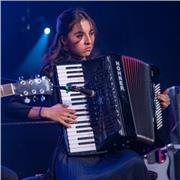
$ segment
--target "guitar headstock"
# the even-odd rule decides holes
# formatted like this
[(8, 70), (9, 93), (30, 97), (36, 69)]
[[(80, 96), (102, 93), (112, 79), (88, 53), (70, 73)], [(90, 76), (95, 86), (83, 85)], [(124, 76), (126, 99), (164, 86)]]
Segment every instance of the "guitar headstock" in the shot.
[(14, 84), (14, 91), (16, 95), (24, 96), (28, 96), (45, 95), (51, 95), (53, 90), (53, 85), (50, 80), (50, 79), (45, 76), (41, 76), (43, 77), (39, 77), (32, 79), (24, 80), (20, 80), (20, 81)]

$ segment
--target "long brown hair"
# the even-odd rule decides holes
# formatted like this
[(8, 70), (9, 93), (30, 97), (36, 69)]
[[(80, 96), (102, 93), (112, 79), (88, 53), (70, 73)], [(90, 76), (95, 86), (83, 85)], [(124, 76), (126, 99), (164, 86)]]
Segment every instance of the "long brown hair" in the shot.
[(82, 9), (76, 9), (72, 8), (64, 11), (58, 16), (56, 26), (56, 34), (54, 38), (53, 42), (49, 49), (49, 51), (45, 54), (44, 58), (47, 63), (53, 64), (57, 62), (62, 58), (63, 59), (69, 59), (71, 55), (70, 54), (67, 50), (65, 50), (63, 45), (60, 39), (62, 38), (60, 37), (67, 37), (68, 34), (72, 29), (75, 24), (78, 23), (83, 19), (85, 19), (89, 21), (93, 27), (96, 34), (96, 26), (92, 18)]

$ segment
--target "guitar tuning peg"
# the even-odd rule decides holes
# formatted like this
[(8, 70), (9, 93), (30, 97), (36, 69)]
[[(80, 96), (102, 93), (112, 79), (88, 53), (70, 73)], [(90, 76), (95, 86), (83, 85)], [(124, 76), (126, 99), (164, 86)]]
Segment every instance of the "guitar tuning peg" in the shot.
[(31, 101), (31, 99), (27, 97), (24, 99), (24, 103), (29, 104)]
[(24, 80), (24, 78), (25, 77), (21, 76), (17, 79), (20, 81)]
[(41, 75), (37, 74), (36, 73), (35, 78), (40, 78), (40, 76)]
[(33, 102), (34, 102), (38, 101), (38, 97), (37, 96), (33, 96), (33, 99), (32, 97)]
[(45, 101), (46, 97), (45, 99), (45, 96), (41, 95), (41, 99), (40, 97), (41, 102)]

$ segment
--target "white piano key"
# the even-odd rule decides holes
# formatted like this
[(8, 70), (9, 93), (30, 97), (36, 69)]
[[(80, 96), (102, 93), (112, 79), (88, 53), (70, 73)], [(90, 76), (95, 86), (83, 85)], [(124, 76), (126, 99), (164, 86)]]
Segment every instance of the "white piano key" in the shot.
[(73, 145), (76, 144), (82, 145), (78, 143), (83, 143), (94, 142), (95, 144), (95, 140), (93, 139), (84, 139), (80, 140), (76, 139), (71, 140), (73, 139), (69, 140), (69, 144)]
[(85, 139), (89, 137), (93, 137), (94, 140), (94, 132), (92, 131), (88, 131), (90, 132), (85, 132), (80, 134), (73, 132), (68, 134), (68, 139), (80, 139), (78, 140), (82, 139), (80, 138)]
[(77, 134), (80, 133), (82, 132), (78, 132), (76, 131), (81, 131), (88, 132), (90, 129), (90, 131), (93, 130), (92, 127), (86, 127), (84, 128), (79, 129), (73, 128), (69, 128), (67, 129), (67, 133), (76, 132)]
[(89, 126), (90, 128), (91, 124), (90, 122), (85, 122), (87, 123), (83, 123), (79, 124), (80, 123), (76, 124), (72, 124), (71, 127), (72, 128), (77, 128), (77, 126)]
[[(71, 96), (72, 94), (71, 95), (66, 93), (65, 95), (65, 93), (61, 93), (61, 96), (64, 98), (74, 99), (77, 98), (86, 98), (86, 96), (85, 95), (76, 93), (78, 95), (74, 96)], [(75, 95), (74, 93), (73, 95)]]
[(67, 82), (65, 83), (76, 82), (84, 82), (84, 80), (85, 82), (84, 77), (73, 77), (75, 78), (61, 77), (59, 75), (59, 81), (61, 85), (61, 82)]
[(89, 133), (93, 133), (93, 138), (94, 136), (94, 132), (92, 130), (81, 132), (83, 133), (77, 133), (77, 131), (75, 130), (73, 131), (69, 132), (71, 131), (67, 132), (67, 136), (70, 137), (81, 137), (81, 135), (84, 136), (82, 135), (87, 135)]
[(68, 101), (63, 101), (62, 99), (62, 102), (63, 104), (68, 106), (72, 106), (72, 105), (71, 101), (66, 100)]
[[(71, 66), (71, 67), (70, 66), (68, 67), (66, 66), (66, 67), (61, 66), (61, 67), (57, 67), (57, 71), (75, 71), (76, 70), (76, 71), (82, 70), (83, 69), (82, 66), (74, 66), (73, 67)], [(70, 67), (70, 68), (69, 68)]]
[(60, 69), (66, 69), (68, 67), (82, 67), (82, 64), (67, 64), (65, 65), (58, 65), (55, 67), (59, 70)]
[(78, 137), (76, 138), (82, 137), (93, 136), (94, 138), (94, 132), (92, 131), (90, 132), (86, 132), (79, 134), (77, 134), (74, 132), (69, 133), (68, 135), (70, 139), (73, 138), (71, 139)]
[(75, 143), (69, 144), (69, 147), (72, 149), (84, 147), (90, 147), (88, 148), (96, 147), (96, 146), (95, 142), (84, 142), (83, 144)]
[(72, 101), (78, 98), (82, 98), (82, 99), (87, 97), (83, 95), (76, 96), (78, 97), (74, 96), (76, 97), (69, 96), (65, 95), (67, 96), (62, 95), (63, 100), (68, 100), (68, 99)]
[[(72, 83), (72, 86), (80, 87), (84, 87), (86, 85), (84, 83), (80, 83), (76, 84), (77, 83)], [(83, 94), (82, 92), (81, 94)]]
[[(90, 127), (86, 127), (88, 128), (83, 128), (80, 130), (79, 130), (75, 128), (69, 128), (67, 129), (67, 133), (68, 137), (70, 135), (79, 135), (84, 133), (93, 132), (93, 129)], [(69, 129), (70, 129), (70, 130), (69, 131)], [(80, 131), (80, 132), (79, 133), (79, 131)]]
[[(61, 70), (66, 69), (67, 70), (71, 69), (82, 68), (82, 64), (68, 64), (64, 65), (58, 65), (56, 66), (57, 70)], [(70, 67), (70, 68), (69, 69), (69, 67)]]
[[(83, 104), (87, 104), (87, 100), (82, 100), (77, 102), (71, 102), (71, 101), (67, 99), (68, 100), (64, 100), (62, 99), (63, 104), (68, 104), (66, 105), (72, 106), (73, 104), (74, 103), (81, 103), (77, 105)], [(75, 107), (75, 104), (74, 105)]]
[(73, 103), (87, 103), (87, 100), (85, 99), (79, 100), (75, 102), (70, 101), (65, 99), (61, 100), (64, 102), (62, 103), (68, 102), (69, 106), (70, 104), (73, 105)]
[[(86, 144), (93, 144), (94, 143), (95, 145), (95, 139), (85, 139), (90, 141), (84, 141), (80, 140), (80, 141), (77, 139), (70, 139), (68, 140), (70, 145), (75, 145), (73, 146), (77, 145), (78, 146)], [(80, 144), (77, 143), (82, 143)]]
[(78, 95), (76, 94), (83, 95), (79, 93), (81, 92), (72, 91), (66, 92), (66, 90), (60, 90), (61, 94), (67, 96), (65, 95), (69, 95), (71, 98), (71, 95)]
[(90, 116), (88, 115), (84, 115), (86, 116), (80, 116), (77, 118), (77, 122), (78, 121), (90, 120)]
[(86, 142), (79, 144), (80, 143), (75, 143), (69, 144), (70, 148), (74, 149), (72, 148), (86, 147), (91, 147), (96, 146), (94, 141), (88, 141), (90, 142)]
[(68, 81), (70, 82), (61, 82), (60, 80), (60, 86), (67, 86), (67, 83), (69, 83), (73, 86), (78, 86), (82, 87), (83, 86), (84, 88), (85, 84), (86, 83), (82, 82), (79, 84), (78, 83), (80, 82), (75, 83), (77, 82)]
[(82, 82), (82, 80), (78, 80), (72, 81), (72, 78), (71, 80), (63, 81), (59, 80), (60, 86), (66, 86), (67, 87), (69, 83), (71, 86), (75, 86), (79, 84), (84, 87), (85, 85), (84, 79)]
[(86, 148), (89, 147), (89, 149), (94, 148), (92, 149), (96, 148), (96, 147), (95, 143), (90, 143), (92, 144), (81, 144), (83, 145), (74, 144), (70, 145), (72, 144), (69, 144), (70, 149), (72, 150), (73, 149), (78, 149), (76, 148), (81, 149), (82, 149), (86, 147)]
[[(59, 72), (58, 79), (63, 80), (68, 80), (66, 79), (70, 80), (68, 79), (82, 78), (84, 81), (84, 77), (83, 73), (79, 72), (78, 74), (77, 72), (75, 73), (71, 72), (73, 73), (68, 72), (68, 74), (64, 72), (65, 73)], [(63, 74), (60, 74), (61, 73)]]
[(72, 153), (83, 152), (91, 151), (95, 151), (96, 150), (96, 146), (93, 146), (89, 147), (80, 147), (82, 148), (78, 147), (80, 148), (76, 148), (70, 149), (71, 154)]
[(90, 119), (90, 116), (88, 115), (84, 115), (86, 116), (81, 117), (83, 116), (80, 116), (76, 119), (81, 120)]
[(69, 134), (68, 139), (76, 139), (86, 137), (93, 137), (94, 139), (94, 133), (92, 132), (88, 132), (84, 133), (78, 134), (71, 133), (73, 134)]
[(87, 103), (87, 99), (83, 99), (79, 100), (72, 102), (72, 106), (73, 104), (74, 103)]
[(65, 77), (74, 75), (75, 76), (80, 75), (84, 76), (83, 71), (82, 69), (75, 69), (77, 70), (72, 70), (68, 71), (64, 70), (58, 70), (57, 73), (59, 77)]
[(67, 99), (62, 99), (63, 102), (67, 102), (70, 101), (72, 105), (75, 103), (86, 103), (87, 101), (88, 100), (83, 98), (81, 99), (76, 100), (72, 100), (65, 98)]
[(84, 75), (82, 71), (80, 70), (75, 70), (77, 71), (73, 70), (69, 71), (64, 70), (60, 70), (58, 71), (58, 75), (60, 78), (64, 78), (68, 76), (73, 76), (71, 75), (77, 76), (82, 75), (83, 76)]
[(84, 105), (80, 105), (72, 106), (72, 105), (68, 107), (68, 108), (76, 110), (81, 109), (87, 109), (87, 105), (86, 104)]

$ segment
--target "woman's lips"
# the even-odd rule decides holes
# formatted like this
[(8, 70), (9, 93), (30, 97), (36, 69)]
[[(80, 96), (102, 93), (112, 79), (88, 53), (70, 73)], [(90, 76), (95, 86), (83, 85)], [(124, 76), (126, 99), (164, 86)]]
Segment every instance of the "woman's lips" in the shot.
[(86, 48), (85, 51), (91, 51), (91, 48)]

